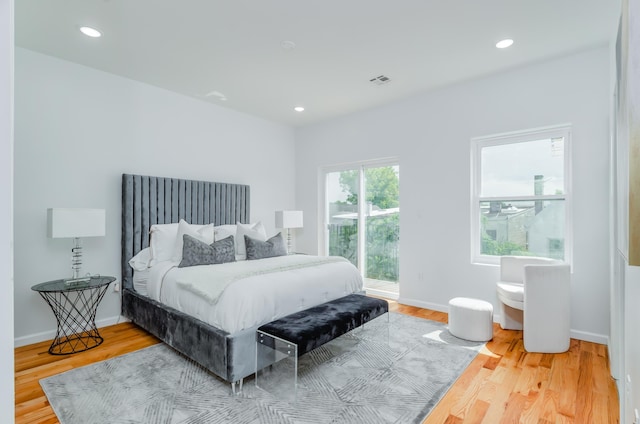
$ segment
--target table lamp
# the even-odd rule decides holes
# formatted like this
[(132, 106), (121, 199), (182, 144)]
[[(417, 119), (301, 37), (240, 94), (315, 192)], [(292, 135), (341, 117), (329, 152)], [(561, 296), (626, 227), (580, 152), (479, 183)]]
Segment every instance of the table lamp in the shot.
[(67, 208), (50, 208), (47, 210), (48, 232), (48, 237), (53, 238), (74, 238), (74, 244), (72, 251), (71, 265), (73, 276), (69, 279), (65, 279), (65, 283), (69, 285), (89, 281), (91, 277), (81, 277), (80, 273), (82, 266), (82, 247), (80, 243), (80, 238), (85, 237), (105, 236), (105, 209)]
[(287, 253), (291, 254), (291, 238), (290, 229), (295, 228), (303, 228), (303, 211), (284, 211), (276, 211), (275, 220), (275, 224), (276, 228), (281, 228), (287, 230)]

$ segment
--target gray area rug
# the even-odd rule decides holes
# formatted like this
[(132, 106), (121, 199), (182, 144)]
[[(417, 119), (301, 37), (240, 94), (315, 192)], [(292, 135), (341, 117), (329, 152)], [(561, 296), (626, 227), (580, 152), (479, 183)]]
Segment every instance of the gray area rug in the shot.
[(484, 343), (468, 342), (451, 336), (444, 324), (404, 315), (391, 313), (389, 321), (386, 315), (301, 357), (299, 362), (298, 391), (293, 390), (292, 361), (284, 360), (259, 377), (260, 388), (255, 386), (253, 377), (246, 379), (241, 395), (232, 396), (229, 384), (217, 378), (164, 344), (157, 345), (41, 380), (41, 385), (52, 407), (62, 424), (164, 423), (169, 424), (226, 423), (419, 423), (424, 419), (477, 354)]

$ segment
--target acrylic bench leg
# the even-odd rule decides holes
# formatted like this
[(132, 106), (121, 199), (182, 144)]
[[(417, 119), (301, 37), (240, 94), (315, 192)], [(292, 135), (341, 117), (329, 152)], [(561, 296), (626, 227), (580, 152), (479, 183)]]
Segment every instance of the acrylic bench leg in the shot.
[(243, 378), (237, 381), (231, 382), (231, 386), (232, 392), (234, 395), (238, 395), (242, 393), (243, 383)]

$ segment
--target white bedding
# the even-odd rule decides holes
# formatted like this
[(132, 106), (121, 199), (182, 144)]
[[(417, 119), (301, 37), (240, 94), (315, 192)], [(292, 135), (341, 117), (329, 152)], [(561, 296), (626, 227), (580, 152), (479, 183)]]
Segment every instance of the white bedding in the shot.
[(144, 270), (134, 270), (133, 279), (133, 286), (136, 291), (137, 292), (145, 296), (149, 296), (148, 295), (147, 285), (149, 280), (150, 274), (150, 269), (148, 268)]
[[(159, 263), (152, 267), (147, 285), (148, 296), (216, 327), (231, 333), (272, 321), (299, 310), (303, 310), (315, 305), (362, 290), (362, 279), (358, 270), (348, 261), (339, 259), (323, 260), (318, 264), (306, 267), (295, 265), (302, 261), (300, 255), (289, 256), (231, 263), (184, 268), (178, 268), (175, 263), (167, 262)], [(210, 296), (203, 296), (196, 294), (203, 286), (202, 272), (216, 273), (216, 270), (227, 275), (222, 279), (228, 283), (215, 302)], [(268, 270), (266, 274), (256, 275), (257, 264), (262, 264)], [(229, 278), (229, 271), (232, 267), (237, 269), (239, 279)], [(191, 278), (199, 288), (195, 290), (188, 285)], [(291, 264), (288, 270), (286, 262)], [(275, 271), (281, 267), (283, 271)]]

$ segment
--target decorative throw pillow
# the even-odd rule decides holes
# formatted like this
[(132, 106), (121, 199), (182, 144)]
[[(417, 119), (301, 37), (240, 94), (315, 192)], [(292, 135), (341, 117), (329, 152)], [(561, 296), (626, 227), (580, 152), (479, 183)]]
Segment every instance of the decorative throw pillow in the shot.
[(266, 231), (262, 223), (260, 221), (253, 224), (247, 224), (237, 223), (236, 238), (236, 254), (240, 257), (244, 259), (246, 252), (245, 239), (245, 235), (257, 240), (264, 241), (267, 239)]
[(208, 244), (214, 243), (214, 235), (213, 224), (203, 225), (196, 225), (187, 223), (185, 220), (181, 219), (179, 223), (176, 240), (175, 239), (174, 251), (172, 256), (172, 260), (177, 263), (180, 263), (182, 259), (183, 245), (183, 237), (185, 234), (197, 239)]
[(234, 236), (229, 236), (221, 240), (217, 240), (211, 245), (214, 249), (215, 259), (215, 264), (218, 264), (231, 262), (235, 262), (235, 243)]
[(178, 266), (179, 268), (192, 266), (218, 264), (235, 261), (235, 249), (233, 236), (217, 241), (211, 244), (203, 242), (185, 233), (183, 236), (183, 245), (182, 260)]
[(266, 258), (287, 255), (287, 248), (281, 233), (278, 234), (265, 241), (257, 240), (245, 235), (246, 253), (246, 259), (249, 260)]

